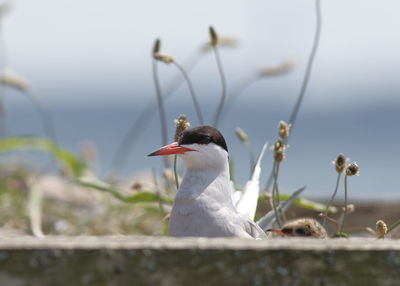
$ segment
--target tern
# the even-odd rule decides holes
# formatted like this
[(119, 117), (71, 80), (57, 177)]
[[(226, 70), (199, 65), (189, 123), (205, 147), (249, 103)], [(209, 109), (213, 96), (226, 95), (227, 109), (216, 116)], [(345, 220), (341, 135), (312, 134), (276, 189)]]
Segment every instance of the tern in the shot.
[(311, 218), (302, 218), (296, 219), (288, 222), (280, 229), (270, 229), (266, 230), (271, 232), (285, 236), (294, 237), (300, 237), (323, 238), (327, 238), (327, 233), (324, 227), (317, 221)]
[(163, 147), (147, 156), (156, 156), (177, 154), (182, 158), (187, 169), (176, 195), (171, 212), (169, 226), (169, 235), (179, 237), (235, 237), (260, 239), (266, 237), (264, 231), (246, 215), (241, 214), (235, 209), (232, 199), (232, 187), (229, 175), (228, 150), (224, 137), (216, 128), (209, 126), (200, 126), (188, 129), (181, 134), (178, 141)]

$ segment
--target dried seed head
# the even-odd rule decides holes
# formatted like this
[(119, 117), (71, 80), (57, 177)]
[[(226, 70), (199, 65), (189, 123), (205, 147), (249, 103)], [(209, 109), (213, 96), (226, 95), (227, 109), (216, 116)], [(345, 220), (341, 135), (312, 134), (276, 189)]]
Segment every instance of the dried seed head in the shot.
[(381, 220), (378, 220), (376, 223), (376, 228), (379, 233), (383, 235), (385, 235), (387, 232), (387, 226), (385, 222)]
[(281, 121), (280, 120), (278, 127), (279, 131), (278, 134), (280, 138), (284, 140), (286, 138), (289, 136), (291, 125), (286, 123), (287, 122)]
[(144, 187), (143, 186), (140, 182), (135, 182), (131, 187), (131, 189), (136, 190), (140, 190)]
[(239, 42), (239, 40), (233, 37), (224, 35), (226, 36), (218, 36), (218, 45), (222, 47), (227, 47), (234, 48), (238, 46)]
[(248, 141), (248, 137), (245, 131), (242, 129), (238, 127), (235, 129), (235, 133), (239, 140), (244, 143)]
[(153, 46), (153, 56), (160, 53), (161, 46), (161, 42), (159, 38), (157, 38)]
[(25, 91), (28, 89), (28, 85), (25, 79), (20, 76), (17, 74), (11, 71), (4, 71), (0, 73), (0, 83), (6, 86), (17, 89), (21, 91)]
[(346, 158), (343, 154), (339, 154), (336, 159), (333, 163), (335, 166), (335, 168), (338, 173), (342, 173), (343, 171), (346, 167), (346, 163), (347, 159)]
[(217, 46), (218, 44), (218, 36), (215, 30), (211, 25), (209, 28), (210, 41), (210, 45), (213, 46)]
[(353, 213), (355, 211), (355, 207), (354, 204), (348, 204), (347, 206), (342, 208), (343, 212), (346, 212), (348, 214)]
[(353, 164), (348, 165), (346, 169), (346, 175), (349, 176), (358, 176), (359, 174), (359, 168), (357, 164), (355, 163), (351, 163)]
[(157, 60), (165, 63), (168, 64), (172, 63), (175, 60), (170, 56), (159, 53), (155, 53), (153, 56), (155, 60)]
[(176, 127), (175, 131), (174, 140), (176, 142), (178, 142), (181, 135), (184, 130), (190, 126), (190, 124), (185, 115), (180, 115), (178, 119), (174, 120), (175, 125)]
[[(233, 37), (229, 36), (219, 35), (218, 38), (218, 46), (221, 47), (232, 48), (236, 48), (239, 44), (239, 40)], [(203, 52), (207, 52), (211, 50), (212, 44), (209, 42), (208, 42), (201, 47), (201, 48)]]
[(294, 67), (294, 61), (291, 59), (287, 59), (287, 60), (277, 66), (265, 67), (259, 70), (258, 74), (260, 77), (264, 77), (277, 76), (285, 74), (291, 71)]
[(278, 139), (273, 147), (274, 153), (274, 160), (279, 163), (283, 161), (285, 157), (285, 148), (286, 148), (285, 144), (284, 144), (282, 139)]

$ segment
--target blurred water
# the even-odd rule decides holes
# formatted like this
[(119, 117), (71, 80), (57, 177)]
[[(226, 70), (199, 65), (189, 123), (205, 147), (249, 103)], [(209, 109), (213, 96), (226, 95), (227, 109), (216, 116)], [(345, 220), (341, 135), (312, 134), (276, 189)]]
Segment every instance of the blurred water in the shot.
[[(374, 104), (348, 107), (345, 109), (313, 108), (309, 104), (302, 110), (290, 140), (286, 159), (281, 166), (281, 181), (282, 189), (288, 192), (307, 184), (307, 194), (319, 197), (328, 197), (332, 191), (337, 176), (331, 163), (338, 153), (343, 153), (359, 164), (361, 172), (360, 176), (349, 178), (350, 197), (361, 199), (379, 198), (384, 199), (400, 198), (399, 191), (400, 183), (398, 179), (400, 168), (398, 161), (400, 154), (399, 146), (400, 134), (397, 124), (399, 120), (399, 105), (382, 102)], [(101, 175), (109, 174), (113, 167), (111, 163), (117, 147), (144, 105), (139, 102), (104, 106), (49, 106), (55, 120), (59, 143), (77, 154), (83, 141), (93, 141), (97, 147), (99, 162), (97, 172)], [(292, 106), (289, 104), (253, 102), (252, 103), (240, 102), (223, 123), (220, 129), (227, 140), (230, 153), (235, 163), (235, 179), (243, 185), (249, 174), (249, 162), (246, 150), (234, 135), (234, 128), (239, 126), (247, 132), (256, 150), (260, 149), (266, 139), (272, 144), (275, 139), (277, 123), (288, 118)], [(151, 120), (127, 158), (126, 165), (118, 171), (126, 177), (140, 170), (154, 168), (161, 170), (161, 160), (157, 158), (149, 158), (145, 155), (161, 146), (159, 120), (156, 113)], [(27, 105), (8, 105), (8, 127), (11, 134), (43, 134), (40, 118), (34, 109)], [(171, 126), (169, 133), (172, 139), (173, 119), (182, 113), (186, 113), (194, 126), (196, 123), (192, 105), (187, 102), (172, 101), (167, 103), (168, 117)], [(263, 162), (262, 182), (265, 182), (272, 164), (270, 152)], [(211, 103), (203, 105), (206, 117), (210, 121), (215, 108)]]

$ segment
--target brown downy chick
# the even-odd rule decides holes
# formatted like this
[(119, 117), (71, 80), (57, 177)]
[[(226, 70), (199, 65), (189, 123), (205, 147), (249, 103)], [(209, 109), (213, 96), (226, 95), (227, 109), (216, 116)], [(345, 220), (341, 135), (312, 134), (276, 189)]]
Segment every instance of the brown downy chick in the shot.
[(288, 222), (280, 229), (272, 229), (266, 230), (282, 235), (292, 237), (302, 237), (323, 238), (327, 238), (327, 233), (324, 227), (317, 221), (311, 218), (302, 218), (296, 219)]

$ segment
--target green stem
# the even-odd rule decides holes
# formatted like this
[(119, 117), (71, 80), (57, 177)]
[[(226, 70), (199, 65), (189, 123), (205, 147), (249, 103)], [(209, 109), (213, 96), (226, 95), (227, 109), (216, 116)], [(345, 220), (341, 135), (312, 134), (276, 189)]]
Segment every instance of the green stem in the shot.
[(226, 101), (224, 112), (224, 113), (221, 114), (221, 120), (224, 120), (230, 112), (237, 100), (243, 93), (243, 92), (253, 84), (259, 80), (259, 77), (252, 76), (244, 80), (235, 87), (230, 90), (232, 90), (228, 95)]
[(226, 81), (224, 72), (223, 68), (218, 49), (216, 46), (213, 46), (213, 50), (216, 58), (218, 69), (220, 76), (222, 88), (221, 98), (216, 111), (214, 121), (213, 123), (214, 127), (218, 127), (218, 125), (226, 97), (227, 93)]
[(344, 205), (344, 209), (343, 218), (341, 224), (340, 231), (342, 234), (343, 230), (345, 221), (347, 210), (347, 192), (348, 194), (347, 187), (347, 180), (348, 176), (346, 175), (345, 174), (344, 184), (345, 190)]
[[(302, 83), (298, 98), (293, 109), (288, 122), (291, 126), (291, 130), (290, 134), (292, 134), (293, 128), (297, 118), (298, 113), (306, 91), (311, 74), (315, 57), (319, 46), (321, 30), (322, 26), (322, 16), (320, 4), (320, 0), (315, 0), (316, 27), (314, 37), (313, 44), (308, 60), (305, 74)], [(272, 181), (272, 170), (269, 176), (265, 188), (265, 192), (271, 187)], [(286, 138), (284, 143), (287, 143), (290, 135)]]
[(192, 99), (197, 115), (199, 122), (200, 125), (204, 125), (204, 122), (200, 107), (199, 103), (198, 103), (196, 95), (191, 81), (187, 73), (182, 66), (175, 61), (172, 62), (182, 74), (186, 81), (188, 85), (188, 86)]
[(335, 197), (337, 193), (340, 182), (341, 173), (338, 173), (335, 189), (331, 198), (330, 199), (330, 200), (326, 207), (324, 214), (323, 226), (327, 225), (326, 224), (326, 218), (328, 214), (330, 206), (331, 206)]
[(280, 220), (280, 215), (277, 208), (278, 207), (280, 202), (279, 194), (278, 181), (277, 183), (279, 171), (279, 166), (280, 164), (278, 162), (274, 161), (273, 170), (274, 170), (273, 175), (274, 173), (274, 181), (272, 193), (272, 199), (274, 212), (278, 226), (282, 228), (282, 224)]
[[(158, 106), (159, 112), (160, 122), (162, 137), (162, 145), (164, 146), (168, 144), (167, 125), (166, 115), (160, 86), (158, 72), (158, 66), (157, 62), (154, 58), (152, 68), (153, 78), (156, 91), (157, 104)], [(169, 161), (167, 156), (163, 156), (164, 167), (167, 168), (170, 166)]]
[[(119, 169), (123, 167), (129, 157), (128, 155), (143, 133), (154, 115), (156, 114), (157, 104), (157, 99), (153, 99), (143, 108), (118, 146), (113, 157), (112, 166), (115, 169)], [(170, 85), (165, 92), (163, 97), (164, 101), (168, 99), (179, 86), (180, 86), (184, 79), (179, 75)], [(190, 72), (197, 64), (203, 56), (204, 52), (199, 55), (196, 53), (194, 57), (188, 62), (186, 70)]]
[(248, 150), (250, 165), (250, 175), (251, 175), (255, 166), (255, 160), (254, 149), (250, 141), (246, 141), (245, 144), (247, 150)]
[(174, 174), (176, 187), (177, 191), (179, 188), (179, 180), (177, 172), (177, 155), (175, 155), (174, 158), (174, 162), (173, 166), (174, 170)]
[(314, 61), (318, 48), (320, 40), (321, 29), (322, 23), (322, 17), (321, 13), (320, 0), (315, 1), (316, 25), (316, 29), (315, 31), (313, 45), (309, 56), (305, 74), (303, 80), (302, 84), (297, 101), (292, 112), (288, 123), (291, 124), (291, 134), (297, 118), (298, 113), (306, 91), (308, 86), (309, 79), (312, 71)]

